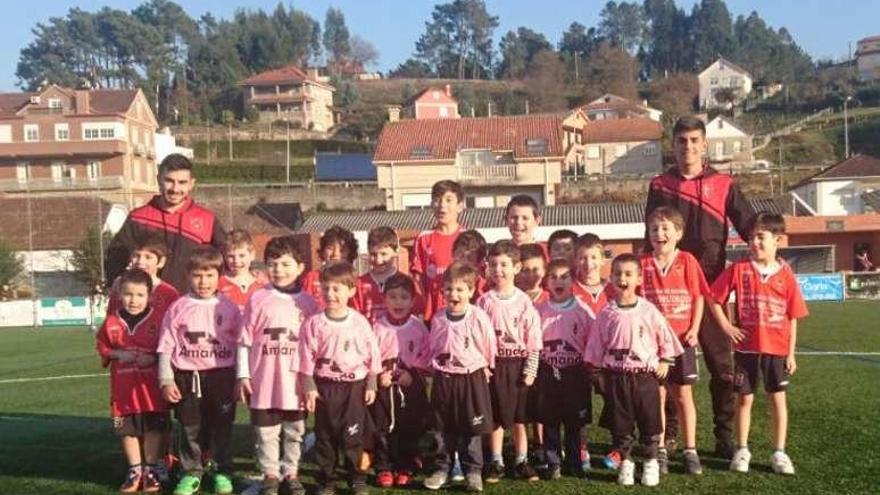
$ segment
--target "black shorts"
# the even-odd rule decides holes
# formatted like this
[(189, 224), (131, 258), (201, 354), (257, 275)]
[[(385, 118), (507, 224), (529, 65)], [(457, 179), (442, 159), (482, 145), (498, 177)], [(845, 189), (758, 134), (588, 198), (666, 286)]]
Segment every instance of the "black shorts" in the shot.
[(529, 391), (531, 387), (527, 387), (524, 383), (523, 373), (526, 362), (526, 358), (498, 358), (490, 383), (490, 388), (494, 423), (496, 428), (511, 429), (515, 423), (527, 423), (533, 420), (529, 413)]
[(734, 385), (736, 393), (744, 395), (752, 394), (757, 389), (759, 372), (763, 376), (764, 388), (767, 393), (774, 393), (784, 391), (789, 387), (789, 375), (785, 369), (785, 357), (766, 354), (734, 352)]
[(166, 432), (170, 430), (170, 414), (167, 412), (146, 412), (120, 416), (111, 418), (114, 432), (118, 437), (132, 436), (141, 437), (146, 433), (157, 432)]
[(582, 426), (592, 421), (592, 390), (591, 375), (582, 365), (576, 365), (563, 368), (555, 368), (543, 362), (539, 366), (538, 378), (536, 382), (537, 415), (541, 422), (550, 425), (557, 425), (562, 422), (568, 425), (576, 424)]
[(698, 381), (699, 373), (698, 362), (696, 356), (696, 347), (685, 347), (683, 354), (676, 357), (674, 365), (670, 367), (669, 372), (664, 382), (679, 385), (693, 385)]
[(605, 385), (605, 403), (602, 414), (601, 424), (609, 429), (614, 437), (623, 437), (632, 435), (634, 427), (638, 427), (640, 436), (645, 437), (659, 434), (662, 430), (660, 418), (661, 408), (659, 397), (659, 379), (652, 373), (629, 373), (606, 370), (604, 379)]
[(250, 409), (250, 421), (253, 426), (264, 427), (276, 426), (284, 422), (293, 422), (307, 419), (307, 412), (299, 410), (263, 409)]
[[(200, 425), (204, 421), (211, 422), (234, 422), (236, 406), (236, 399), (234, 392), (236, 377), (235, 367), (215, 368), (196, 372), (192, 371), (176, 370), (175, 375), (175, 381), (183, 398), (174, 406), (175, 416), (182, 426), (188, 426)], [(195, 390), (197, 383), (201, 395)], [(198, 379), (194, 376), (198, 372)]]
[(458, 374), (436, 373), (431, 389), (431, 403), (434, 419), (434, 427), (440, 432), (466, 436), (482, 435), (490, 433), (494, 428), (490, 393), (483, 368), (468, 374)]

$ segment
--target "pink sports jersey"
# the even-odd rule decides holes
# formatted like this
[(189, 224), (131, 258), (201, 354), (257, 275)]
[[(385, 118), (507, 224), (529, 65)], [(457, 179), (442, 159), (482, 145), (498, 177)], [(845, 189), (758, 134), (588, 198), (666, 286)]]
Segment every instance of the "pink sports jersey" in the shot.
[(543, 347), (540, 317), (531, 300), (525, 293), (515, 287), (511, 296), (504, 300), (496, 290), (491, 290), (479, 298), (477, 305), (487, 313), (494, 329), (498, 348), (497, 357), (503, 358), (518, 357), (526, 357), (531, 351), (540, 351)]
[[(446, 308), (446, 302), (443, 293), (443, 283), (442, 276), (433, 280), (429, 289), (424, 298), (424, 313), (426, 321), (430, 321), (435, 313)], [(475, 305), (479, 298), (489, 290), (488, 283), (484, 277), (478, 274), (475, 284), (475, 290), (470, 302)]]
[(222, 276), (219, 281), (218, 288), (218, 292), (224, 295), (236, 304), (243, 311), (248, 300), (256, 291), (260, 289), (268, 283), (268, 279), (264, 273), (259, 271), (253, 273), (254, 277), (254, 281), (246, 287), (242, 287), (230, 278), (226, 276)]
[[(428, 346), (429, 332), (421, 319), (410, 315), (405, 322), (398, 326), (389, 321), (386, 314), (378, 319), (374, 325), (374, 330), (377, 335), (388, 334), (393, 336), (394, 343), (399, 367), (414, 370), (422, 371), (431, 369), (428, 354)], [(382, 350), (383, 346), (380, 339), (380, 353), (384, 362), (391, 353)]]
[(429, 342), (429, 356), (432, 368), (436, 371), (453, 374), (468, 374), (483, 368), (494, 368), (497, 349), (495, 331), (487, 314), (478, 307), (470, 305), (462, 319), (457, 321), (451, 321), (448, 317), (446, 309), (437, 312), (432, 320)]
[(146, 412), (158, 412), (167, 410), (167, 405), (162, 397), (158, 384), (158, 366), (140, 367), (135, 363), (124, 363), (118, 360), (110, 360), (111, 352), (115, 350), (132, 350), (144, 353), (154, 353), (158, 343), (162, 314), (156, 308), (150, 308), (150, 313), (133, 328), (129, 328), (125, 321), (115, 312), (108, 315), (97, 335), (96, 349), (105, 361), (110, 362), (111, 390), (111, 415), (115, 417)]
[[(160, 281), (160, 283), (154, 287), (150, 295), (149, 302), (150, 307), (156, 309), (161, 318), (173, 302), (177, 300), (180, 296), (177, 290), (170, 284), (164, 281)], [(118, 291), (114, 290), (110, 295), (108, 303), (107, 315), (115, 314), (121, 305), (121, 300)]]
[(249, 368), (253, 392), (249, 404), (252, 409), (303, 410), (302, 389), (298, 382), (300, 329), (305, 319), (319, 312), (317, 304), (311, 296), (303, 292), (292, 294), (279, 291), (269, 284), (253, 293), (245, 308), (243, 328), (239, 344), (249, 347)]
[(780, 262), (779, 268), (768, 276), (763, 276), (752, 261), (744, 260), (729, 266), (712, 285), (713, 298), (721, 304), (726, 303), (730, 293), (735, 291), (737, 299), (737, 318), (740, 326), (747, 336), (735, 346), (737, 351), (762, 353), (780, 356), (787, 356), (790, 350), (791, 328), (791, 320), (803, 318), (809, 314), (793, 271), (787, 263)]
[(680, 339), (690, 329), (693, 319), (694, 303), (698, 297), (702, 297), (710, 291), (699, 263), (690, 253), (678, 250), (673, 256), (672, 260), (664, 269), (660, 268), (652, 254), (646, 254), (641, 257), (643, 283), (639, 290), (640, 294), (656, 306), (666, 318), (670, 326)]
[(237, 305), (221, 294), (208, 299), (200, 299), (188, 294), (174, 302), (166, 313), (162, 323), (160, 339), (157, 351), (171, 356), (171, 364), (177, 369), (189, 371), (231, 367), (235, 365), (237, 343), (240, 337), (242, 317)]
[[(395, 273), (393, 273), (381, 281), (379, 281), (369, 272), (358, 277), (355, 296), (352, 298), (353, 304), (349, 304), (366, 317), (373, 325), (386, 311), (384, 288), (385, 280)], [(422, 298), (419, 294), (413, 294), (413, 301), (412, 314), (421, 314), (424, 310), (424, 305)]]
[(593, 313), (597, 315), (614, 296), (614, 289), (611, 284), (603, 282), (602, 289), (597, 292), (593, 293), (585, 286), (575, 281), (572, 287), (573, 295), (589, 306)]
[(300, 352), (300, 370), (303, 374), (335, 381), (351, 382), (364, 379), (369, 375), (378, 375), (382, 370), (377, 340), (369, 323), (365, 317), (350, 309), (344, 320), (340, 321), (330, 320), (323, 311), (305, 320), (301, 333)]
[(646, 299), (639, 297), (634, 307), (622, 308), (613, 301), (609, 302), (598, 315), (589, 336), (583, 358), (585, 362), (606, 369), (629, 372), (655, 372), (661, 359), (672, 359), (683, 352), (682, 346), (660, 311)]
[(543, 348), (541, 352), (541, 360), (552, 367), (563, 368), (581, 364), (588, 339), (595, 321), (595, 317), (590, 308), (576, 297), (567, 302), (559, 304), (549, 300), (539, 305), (537, 309), (541, 317), (543, 332)]
[[(399, 355), (398, 348), (398, 342), (396, 333), (394, 328), (389, 325), (385, 325), (373, 324), (373, 329), (377, 342), (383, 371), (393, 371), (396, 366)], [(385, 318), (380, 319), (385, 321)]]
[(413, 273), (420, 274), (422, 285), (426, 292), (431, 288), (431, 281), (442, 276), (447, 267), (453, 262), (453, 244), (464, 229), (460, 226), (452, 234), (443, 234), (435, 230), (421, 232), (415, 241), (413, 257), (410, 269)]

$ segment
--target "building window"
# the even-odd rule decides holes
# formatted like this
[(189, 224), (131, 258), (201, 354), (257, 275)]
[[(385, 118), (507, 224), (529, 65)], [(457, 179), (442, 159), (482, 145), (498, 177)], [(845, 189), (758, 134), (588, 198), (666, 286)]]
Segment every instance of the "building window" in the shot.
[(546, 138), (533, 138), (526, 140), (526, 149), (528, 156), (545, 156), (548, 152), (548, 143)]
[(68, 124), (64, 123), (55, 124), (55, 137), (56, 141), (65, 141), (69, 140), (69, 129)]
[(62, 110), (62, 103), (60, 99), (56, 98), (50, 98), (48, 101), (48, 106), (50, 113), (60, 113)]
[(439, 112), (439, 116), (442, 117), (448, 117), (449, 113), (448, 112), (448, 108), (446, 107), (440, 107)]
[(597, 159), (600, 157), (600, 153), (599, 146), (598, 146), (592, 145), (594, 146), (588, 146), (587, 149), (587, 158), (590, 159)]
[[(83, 139), (88, 140), (109, 139), (113, 139), (117, 137), (114, 124), (110, 123), (103, 123), (99, 124), (91, 124), (83, 126)], [(125, 134), (125, 129), (123, 128), (121, 133)]]
[(657, 144), (655, 143), (646, 143), (644, 149), (644, 155), (647, 156), (653, 156), (657, 155)]
[(714, 78), (710, 78), (710, 85), (713, 86), (718, 85), (718, 78), (716, 77), (712, 77)]
[(35, 142), (39, 141), (39, 126), (36, 124), (26, 124), (24, 127), (24, 136), (26, 142)]
[(54, 182), (60, 182), (63, 178), (66, 167), (65, 162), (53, 162), (51, 165), (51, 177)]
[(0, 125), (0, 143), (8, 143), (12, 142), (12, 125)]
[(112, 128), (101, 128), (100, 131), (100, 138), (103, 139), (110, 139), (114, 138), (114, 129)]
[(89, 161), (86, 168), (87, 176), (89, 180), (97, 180), (102, 174), (102, 163), (99, 161)]
[(738, 140), (733, 142), (733, 149), (734, 153), (740, 153), (742, 150), (742, 142)]
[(30, 177), (30, 166), (28, 162), (19, 162), (16, 166), (16, 175), (18, 182), (23, 183), (27, 182)]
[(615, 148), (615, 155), (613, 155), (617, 158), (620, 158), (627, 154), (627, 147), (624, 143), (624, 145), (617, 145)]
[(715, 155), (716, 157), (720, 157), (724, 155), (724, 143), (722, 142), (719, 142), (715, 143)]

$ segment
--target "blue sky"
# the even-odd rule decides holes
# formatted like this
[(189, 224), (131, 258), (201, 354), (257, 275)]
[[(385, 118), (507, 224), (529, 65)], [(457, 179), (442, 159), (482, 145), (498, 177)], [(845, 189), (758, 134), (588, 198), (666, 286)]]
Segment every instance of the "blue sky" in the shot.
[[(728, 7), (734, 16), (756, 10), (771, 26), (788, 28), (797, 42), (815, 58), (840, 58), (848, 55), (848, 45), (863, 37), (880, 33), (880, 0), (776, 0), (772, 1), (748, 0), (727, 0)], [(418, 0), (313, 0), (292, 2), (288, 0), (283, 3), (306, 11), (322, 23), (327, 8), (331, 5), (342, 9), (351, 32), (358, 34), (375, 44), (381, 54), (377, 69), (387, 72), (412, 54), (415, 42), (423, 31), (425, 22), (430, 16), (435, 1)], [(555, 44), (570, 22), (577, 21), (588, 26), (596, 25), (604, 0), (486, 0), (489, 11), (499, 17), (500, 25), (496, 32), (496, 38), (519, 26), (527, 26), (543, 33)], [(20, 50), (32, 40), (31, 28), (53, 16), (64, 16), (72, 4), (68, 1), (45, 0), (36, 8), (9, 8), (0, 19), (0, 43), (4, 48), (0, 53), (0, 91), (18, 91), (15, 73)], [(278, 0), (239, 1), (221, 0), (176, 0), (194, 19), (209, 10), (215, 17), (228, 18), (238, 8), (273, 10)], [(142, 0), (80, 0), (76, 3), (81, 9), (93, 11), (105, 6), (129, 10), (141, 4)], [(689, 10), (696, 0), (677, 0), (677, 4)]]

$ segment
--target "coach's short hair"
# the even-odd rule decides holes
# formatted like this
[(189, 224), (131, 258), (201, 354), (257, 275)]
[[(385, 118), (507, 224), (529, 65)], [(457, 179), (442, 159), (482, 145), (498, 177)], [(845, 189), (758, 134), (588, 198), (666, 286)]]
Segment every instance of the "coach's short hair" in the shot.
[(146, 285), (148, 294), (152, 292), (153, 286), (153, 281), (151, 276), (144, 270), (137, 268), (132, 268), (125, 271), (119, 276), (118, 283), (120, 288), (127, 283), (141, 285)]
[(354, 268), (352, 264), (346, 261), (336, 261), (328, 264), (323, 267), (320, 274), (320, 281), (322, 284), (333, 283), (331, 282), (341, 283), (351, 288), (355, 288), (357, 276)]
[(467, 263), (455, 262), (446, 269), (443, 274), (443, 282), (445, 286), (456, 282), (464, 282), (470, 289), (475, 290), (478, 276), (476, 268)]
[(706, 126), (703, 120), (693, 116), (682, 116), (674, 124), (672, 136), (674, 137), (683, 132), (688, 132), (696, 130), (700, 131), (704, 138), (706, 135)]
[(757, 214), (753, 219), (750, 227), (748, 231), (750, 236), (760, 231), (768, 231), (775, 235), (781, 235), (785, 234), (786, 228), (784, 217), (780, 214), (764, 211)]
[(215, 270), (220, 274), (222, 273), (223, 261), (223, 257), (219, 250), (212, 246), (199, 246), (193, 251), (188, 260), (186, 266), (187, 272), (207, 270)]
[(273, 237), (267, 244), (264, 251), (264, 261), (267, 262), (270, 260), (279, 258), (286, 255), (290, 256), (299, 264), (304, 263), (304, 256), (295, 237), (291, 235)]
[(182, 170), (186, 170), (192, 173), (193, 166), (191, 161), (183, 155), (178, 153), (172, 153), (163, 159), (159, 166), (158, 171), (160, 176), (166, 173)]

